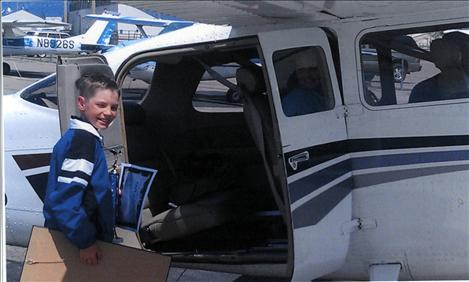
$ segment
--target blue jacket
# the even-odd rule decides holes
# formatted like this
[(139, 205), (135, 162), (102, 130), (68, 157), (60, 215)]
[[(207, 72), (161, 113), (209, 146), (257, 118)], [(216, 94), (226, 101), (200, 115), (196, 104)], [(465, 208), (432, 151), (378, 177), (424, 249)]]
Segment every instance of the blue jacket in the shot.
[(70, 127), (54, 147), (50, 164), (50, 169), (43, 211), (45, 219), (45, 227), (62, 231), (69, 240), (81, 250), (94, 244), (97, 239), (112, 241), (114, 233), (113, 229), (115, 222), (114, 196), (102, 143), (102, 138), (98, 132), (92, 125), (72, 116), (70, 123)]

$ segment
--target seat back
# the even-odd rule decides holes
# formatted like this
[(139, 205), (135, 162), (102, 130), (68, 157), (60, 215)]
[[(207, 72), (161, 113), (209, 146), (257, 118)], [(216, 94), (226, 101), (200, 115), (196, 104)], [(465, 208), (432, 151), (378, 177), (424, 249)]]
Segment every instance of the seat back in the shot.
[(273, 197), (280, 211), (284, 214), (284, 206), (283, 197), (281, 196), (280, 187), (274, 177), (274, 171), (278, 171), (277, 167), (279, 158), (276, 158), (277, 152), (271, 111), (266, 93), (266, 86), (261, 68), (256, 66), (250, 66), (248, 67), (242, 67), (237, 70), (236, 77), (239, 90), (244, 100), (244, 114), (248, 128), (253, 138), (254, 142), (262, 157), (266, 176), (273, 193)]
[(157, 148), (153, 143), (154, 132), (146, 126), (146, 115), (140, 104), (134, 102), (124, 101), (123, 104), (127, 144), (127, 148), (130, 162), (135, 164), (142, 165), (151, 166), (152, 161), (155, 157)]
[(264, 131), (269, 129), (264, 125), (270, 121), (270, 118), (267, 118), (270, 113), (266, 96), (261, 94), (265, 92), (265, 84), (262, 77), (262, 72), (260, 68), (256, 66), (250, 67), (242, 67), (237, 70), (236, 77), (239, 90), (244, 100), (244, 114), (247, 121), (248, 128), (258, 149), (263, 151), (265, 150), (264, 139)]

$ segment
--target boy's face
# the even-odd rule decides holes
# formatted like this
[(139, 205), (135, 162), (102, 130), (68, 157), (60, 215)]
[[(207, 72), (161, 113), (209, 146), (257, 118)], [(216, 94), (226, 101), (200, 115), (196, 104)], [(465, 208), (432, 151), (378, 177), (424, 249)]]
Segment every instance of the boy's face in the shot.
[(103, 129), (107, 128), (117, 115), (118, 104), (119, 98), (118, 92), (108, 89), (97, 89), (94, 96), (86, 99), (82, 96), (78, 96), (78, 107), (83, 116), (97, 129)]

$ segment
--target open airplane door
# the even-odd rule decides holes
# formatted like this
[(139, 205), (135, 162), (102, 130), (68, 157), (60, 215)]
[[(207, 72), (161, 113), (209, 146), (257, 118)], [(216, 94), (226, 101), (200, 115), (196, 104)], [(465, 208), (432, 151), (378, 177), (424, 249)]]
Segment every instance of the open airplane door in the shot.
[[(59, 113), (61, 133), (63, 134), (68, 128), (69, 119), (71, 115), (79, 116), (79, 112), (76, 105), (77, 101), (78, 91), (75, 86), (75, 81), (83, 75), (90, 73), (100, 73), (113, 78), (115, 77), (111, 69), (107, 64), (106, 60), (103, 56), (97, 55), (87, 55), (89, 56), (69, 57), (63, 57), (58, 59), (57, 66), (57, 89)], [(103, 137), (106, 158), (109, 169), (115, 163), (120, 166), (121, 163), (128, 162), (123, 117), (122, 96), (119, 102), (119, 108), (118, 113), (115, 119), (108, 128), (100, 132)], [(120, 244), (138, 248), (141, 247), (135, 232), (123, 229), (118, 226), (116, 229), (117, 235), (121, 240)]]
[[(79, 93), (75, 86), (75, 81), (83, 75), (89, 73), (100, 73), (108, 76), (114, 79), (114, 75), (111, 69), (107, 64), (106, 60), (103, 56), (97, 55), (91, 56), (69, 57), (60, 57), (57, 63), (57, 85), (58, 103), (60, 123), (61, 135), (68, 129), (69, 120), (72, 115), (79, 116), (80, 114), (77, 108), (77, 98)], [(122, 99), (120, 99), (120, 104), (117, 116), (111, 125), (105, 130), (101, 132), (103, 138), (106, 157), (108, 165), (112, 165), (118, 157), (118, 163), (128, 160), (124, 151), (125, 141), (122, 124), (123, 124), (122, 105)]]
[(293, 280), (303, 281), (315, 279), (338, 270), (344, 262), (348, 250), (350, 233), (347, 229), (351, 222), (352, 196), (351, 198), (352, 181), (350, 164), (347, 152), (347, 137), (345, 121), (345, 110), (341, 98), (333, 61), (327, 37), (324, 31), (318, 28), (300, 28), (302, 29), (285, 30), (260, 33), (259, 38), (271, 87), (273, 99), (284, 155), (293, 233), (294, 261)]

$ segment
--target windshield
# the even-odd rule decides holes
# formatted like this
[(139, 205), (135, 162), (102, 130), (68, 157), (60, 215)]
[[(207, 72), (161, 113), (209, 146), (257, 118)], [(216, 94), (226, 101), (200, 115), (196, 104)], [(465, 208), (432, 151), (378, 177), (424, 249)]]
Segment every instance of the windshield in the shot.
[(57, 103), (56, 84), (56, 74), (54, 73), (38, 81), (27, 87), (20, 93), (21, 98), (36, 104), (52, 108), (56, 108)]

